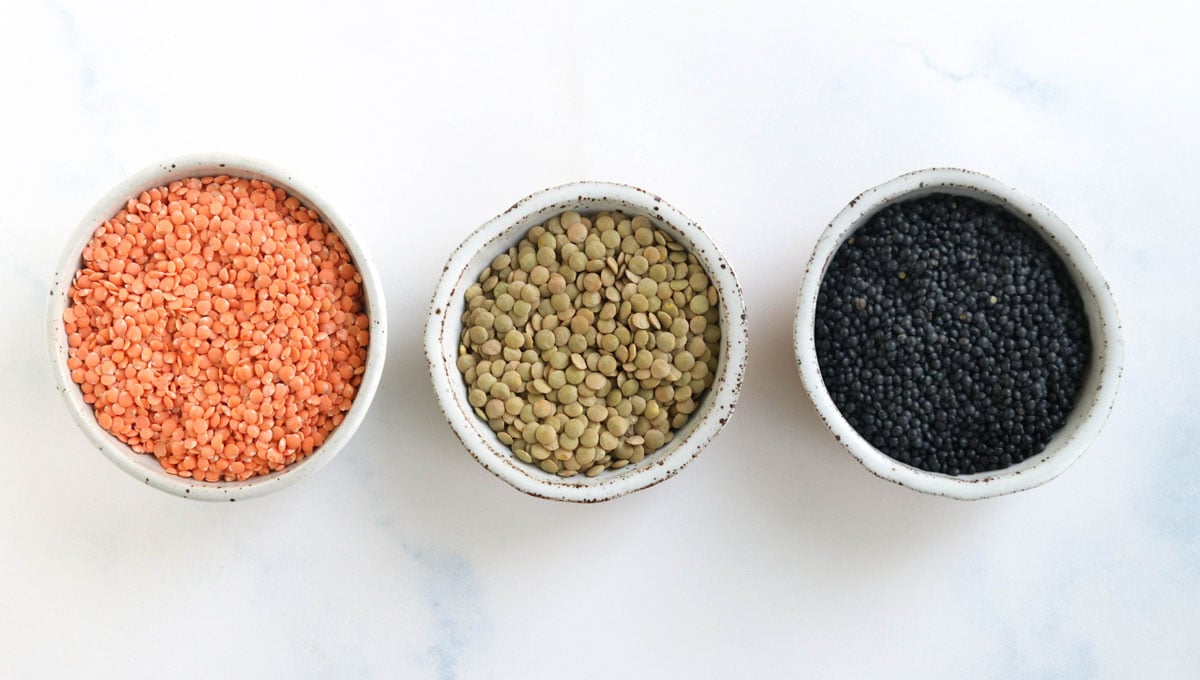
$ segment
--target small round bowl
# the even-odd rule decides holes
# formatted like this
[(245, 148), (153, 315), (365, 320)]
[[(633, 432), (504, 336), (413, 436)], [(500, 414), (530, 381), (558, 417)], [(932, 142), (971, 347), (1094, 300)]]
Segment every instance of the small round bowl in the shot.
[[(232, 155), (212, 153), (175, 158), (147, 167), (115, 186), (86, 213), (68, 242), (52, 281), (47, 319), (47, 331), (53, 372), (58, 388), (78, 426), (109, 460), (127, 473), (150, 486), (181, 497), (209, 501), (235, 501), (260, 496), (293, 483), (326, 465), (351, 438), (368, 410), (382, 373), (386, 350), (386, 313), (383, 291), (375, 266), (348, 226), (316, 193), (295, 179), (290, 173), (263, 162)], [(343, 241), (361, 275), (370, 336), (365, 372), (353, 404), (340, 424), (323, 443), (307, 457), (277, 472), (237, 482), (205, 482), (168, 474), (153, 455), (137, 453), (98, 425), (91, 406), (84, 401), (80, 388), (72, 380), (67, 366), (68, 352), (63, 313), (69, 301), (68, 292), (82, 262), (82, 252), (96, 230), (141, 192), (181, 179), (221, 175), (268, 181), (318, 213)]]
[[(717, 434), (733, 413), (744, 375), (747, 353), (747, 328), (743, 294), (728, 262), (701, 228), (657, 196), (631, 186), (601, 182), (579, 182), (546, 189), (529, 196), (477, 229), (451, 254), (433, 296), (425, 338), (425, 348), (433, 385), (445, 417), (462, 444), (485, 468), (519, 490), (536, 497), (583, 503), (604, 501), (652, 486), (680, 472)], [(669, 444), (638, 463), (592, 477), (579, 476), (562, 478), (520, 461), (475, 414), (467, 399), (467, 388), (455, 364), (462, 331), (463, 293), (495, 257), (520, 241), (528, 229), (570, 209), (585, 214), (611, 210), (646, 216), (655, 226), (674, 238), (696, 256), (720, 294), (721, 349), (715, 378), (692, 417)]]
[[(1077, 235), (1057, 215), (1026, 195), (988, 176), (960, 169), (936, 168), (908, 173), (862, 193), (840, 212), (820, 236), (802, 281), (795, 322), (794, 337), (796, 358), (803, 383), (816, 409), (838, 441), (873, 474), (906, 487), (932, 494), (967, 500), (997, 496), (1032, 488), (1051, 480), (1071, 465), (1097, 436), (1113, 406), (1122, 369), (1122, 342), (1118, 317), (1111, 290)], [(964, 196), (1002, 207), (1036, 230), (1064, 262), (1082, 298), (1090, 327), (1092, 357), (1076, 403), (1065, 425), (1052, 438), (1043, 451), (1005, 469), (976, 474), (955, 476), (927, 471), (900, 462), (875, 448), (852, 428), (831, 399), (821, 375), (816, 352), (814, 327), (817, 298), (825, 270), (840, 246), (857, 229), (887, 205), (936, 193)]]

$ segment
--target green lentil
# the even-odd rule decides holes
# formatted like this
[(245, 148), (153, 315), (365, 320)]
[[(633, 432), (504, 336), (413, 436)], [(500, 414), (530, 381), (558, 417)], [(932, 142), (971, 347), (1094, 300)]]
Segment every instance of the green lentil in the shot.
[(646, 217), (604, 212), (586, 216), (570, 210), (530, 229), (518, 245), (496, 256), (464, 294), (463, 329), (456, 365), (468, 388), (467, 401), (517, 459), (563, 478), (582, 473), (590, 477), (637, 462), (665, 446), (694, 411), (713, 379), (721, 341), (717, 291), (695, 257)]
[(611, 431), (606, 430), (599, 433), (598, 444), (601, 449), (605, 451), (612, 451), (618, 446), (619, 442), (617, 438)]
[(487, 393), (483, 390), (476, 387), (471, 389), (468, 394), (468, 401), (474, 408), (481, 408), (487, 403)]
[(575, 450), (574, 461), (582, 468), (590, 466), (595, 461), (596, 455), (596, 451), (594, 447), (581, 446)]
[(558, 370), (565, 369), (569, 363), (569, 356), (567, 353), (559, 351), (554, 351), (549, 357), (548, 362), (553, 369)]
[(560, 404), (568, 404), (576, 402), (578, 398), (578, 393), (577, 389), (574, 385), (568, 384), (560, 388), (557, 393), (557, 397)]

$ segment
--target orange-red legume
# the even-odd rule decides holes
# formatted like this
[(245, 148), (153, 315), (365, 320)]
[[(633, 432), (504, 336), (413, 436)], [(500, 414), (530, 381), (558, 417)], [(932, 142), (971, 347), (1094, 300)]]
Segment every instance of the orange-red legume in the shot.
[(212, 482), (241, 480), (279, 470), (309, 455), (341, 423), (362, 380), (369, 334), (361, 291), (361, 277), (341, 239), (295, 198), (263, 181), (219, 176), (180, 180), (142, 193), (98, 229), (85, 249), (63, 318), (68, 340), (68, 365), (99, 425), (138, 452), (155, 455), (168, 473)]

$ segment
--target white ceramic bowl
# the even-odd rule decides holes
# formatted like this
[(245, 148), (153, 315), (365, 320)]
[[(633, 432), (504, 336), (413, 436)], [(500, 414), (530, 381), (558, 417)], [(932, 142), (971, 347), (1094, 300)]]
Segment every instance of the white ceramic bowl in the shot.
[[(287, 172), (263, 162), (231, 155), (213, 153), (174, 158), (145, 168), (114, 187), (87, 212), (68, 241), (52, 282), (47, 324), (52, 366), (57, 386), (79, 427), (104, 455), (124, 471), (152, 487), (182, 497), (210, 501), (234, 501), (259, 496), (284, 487), (318, 470), (332, 459), (352, 436), (369, 408), (382, 373), (386, 350), (386, 311), (382, 287), (373, 263), (346, 223), (318, 195)], [(82, 252), (96, 229), (142, 192), (184, 178), (222, 175), (268, 181), (316, 212), (340, 236), (362, 276), (370, 338), (365, 373), (353, 404), (338, 428), (307, 457), (278, 472), (237, 482), (204, 482), (167, 474), (153, 455), (137, 453), (98, 425), (91, 406), (84, 402), (81, 390), (70, 377), (63, 313), (69, 301), (68, 292), (82, 261)]]
[[(860, 194), (830, 223), (817, 242), (800, 289), (794, 336), (796, 358), (805, 387), (818, 413), (835, 436), (868, 470), (883, 478), (922, 492), (962, 499), (978, 499), (1025, 490), (1047, 482), (1068, 468), (1097, 436), (1113, 405), (1122, 369), (1122, 345), (1119, 319), (1109, 287), (1076, 234), (1057, 215), (1026, 195), (986, 175), (959, 169), (935, 168), (908, 173)], [(852, 428), (832, 401), (822, 378), (815, 348), (814, 325), (817, 297), (825, 270), (842, 242), (886, 205), (935, 193), (964, 196), (1002, 207), (1036, 229), (1066, 265), (1080, 293), (1090, 325), (1092, 359), (1076, 405), (1063, 428), (1055, 434), (1043, 451), (1003, 470), (956, 476), (925, 471), (898, 461), (875, 448)]]
[[(536, 497), (575, 502), (596, 502), (612, 499), (656, 484), (676, 474), (714, 438), (733, 412), (744, 375), (747, 352), (747, 329), (743, 295), (731, 267), (706, 234), (692, 221), (658, 197), (634, 187), (602, 182), (579, 182), (550, 188), (531, 195), (477, 229), (450, 256), (433, 297), (425, 339), (426, 354), (435, 391), (446, 419), (463, 445), (484, 467), (519, 490)], [(569, 209), (585, 214), (613, 210), (648, 217), (654, 225), (677, 240), (696, 256), (719, 291), (722, 337), (718, 367), (713, 385), (707, 390), (696, 412), (670, 443), (638, 463), (591, 478), (580, 476), (562, 478), (520, 461), (474, 413), (467, 399), (467, 387), (455, 364), (462, 331), (463, 293), (495, 257), (520, 241), (529, 228)]]

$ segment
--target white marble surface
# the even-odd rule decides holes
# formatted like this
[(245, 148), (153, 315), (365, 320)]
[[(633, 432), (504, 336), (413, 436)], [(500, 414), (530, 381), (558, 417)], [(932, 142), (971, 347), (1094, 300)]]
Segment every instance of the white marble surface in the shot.
[[(1196, 187), (1200, 180), (1200, 54), (1192, 22), (1165, 3), (775, 3), (13, 2), (0, 7), (0, 285), (4, 473), (0, 478), (0, 677), (771, 678), (775, 677), (1190, 678), (1200, 673), (1200, 385), (1196, 371)], [(89, 204), (130, 172), (167, 157), (206, 149), (254, 155), (295, 170), (353, 222), (381, 265), (393, 323), (385, 382), (359, 434), (334, 462), (304, 483), (256, 501), (218, 506), (187, 502), (137, 484), (90, 447), (53, 390), (41, 328), (49, 278), (63, 242)], [(860, 190), (911, 169), (948, 164), (987, 172), (1034, 195), (1076, 227), (1113, 286), (1126, 328), (1126, 372), (1116, 409), (1096, 445), (1065, 475), (1039, 490), (972, 504), (922, 496), (871, 477), (837, 446), (804, 397), (791, 359), (790, 322), (801, 271), (821, 227)], [(751, 313), (750, 370), (738, 411), (720, 438), (677, 478), (632, 496), (588, 508), (536, 500), (512, 491), (468, 458), (439, 417), (419, 349), (426, 302), (446, 254), (474, 227), (534, 189), (585, 177), (630, 182), (657, 192), (707, 228), (739, 272)]]

